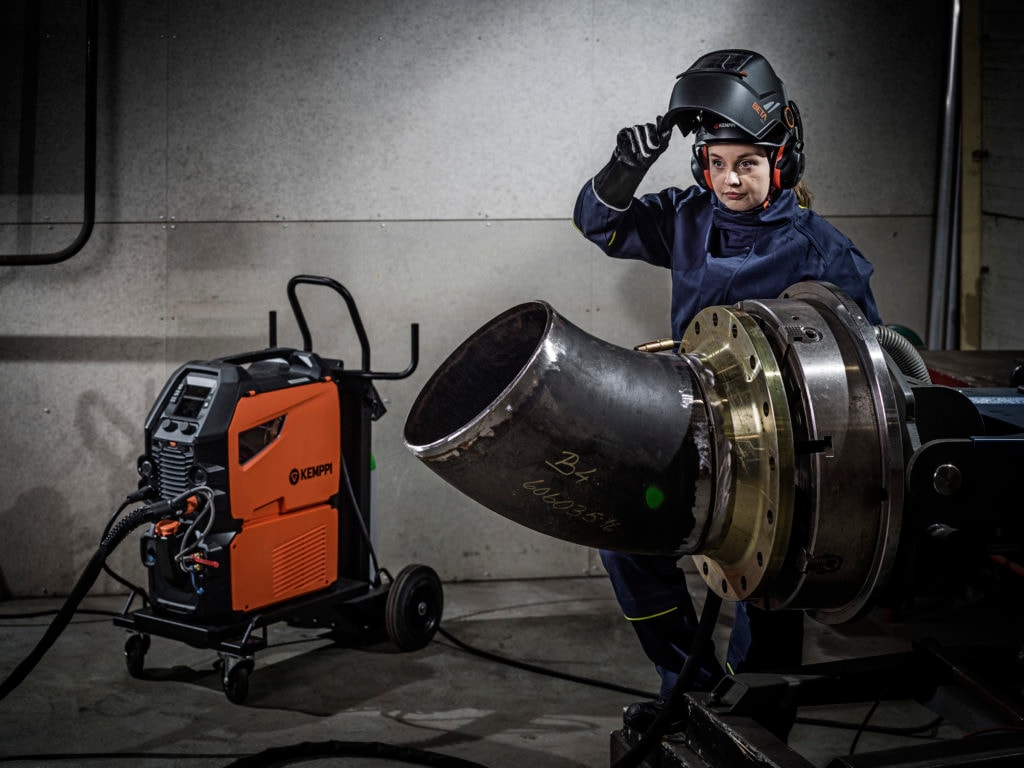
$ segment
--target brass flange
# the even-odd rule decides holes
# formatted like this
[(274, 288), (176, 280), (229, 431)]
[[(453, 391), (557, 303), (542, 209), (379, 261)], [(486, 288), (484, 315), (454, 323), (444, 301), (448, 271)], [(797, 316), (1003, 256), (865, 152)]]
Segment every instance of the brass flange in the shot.
[(698, 570), (711, 589), (726, 600), (752, 600), (767, 592), (785, 557), (792, 523), (794, 451), (789, 407), (780, 370), (768, 342), (756, 321), (744, 312), (718, 305), (701, 311), (688, 326), (680, 346), (679, 354), (699, 359), (693, 370), (702, 371), (699, 381), (711, 413), (715, 414), (716, 498), (714, 505), (718, 510), (700, 548), (693, 558)]

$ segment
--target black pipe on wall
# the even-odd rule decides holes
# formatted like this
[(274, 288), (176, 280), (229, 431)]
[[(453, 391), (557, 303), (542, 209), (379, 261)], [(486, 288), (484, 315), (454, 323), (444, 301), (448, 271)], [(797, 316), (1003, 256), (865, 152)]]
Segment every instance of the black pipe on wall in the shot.
[[(55, 264), (66, 261), (82, 250), (91, 236), (95, 224), (97, 113), (98, 0), (88, 0), (86, 8), (85, 66), (84, 169), (83, 210), (82, 226), (74, 240), (60, 251), (38, 254), (0, 254), (0, 266), (25, 266)], [(38, 69), (40, 14), (38, 3), (28, 3), (25, 30), (26, 37), (23, 76), (20, 159), (18, 178), (18, 196), (30, 196), (34, 194), (34, 162), (37, 126)]]

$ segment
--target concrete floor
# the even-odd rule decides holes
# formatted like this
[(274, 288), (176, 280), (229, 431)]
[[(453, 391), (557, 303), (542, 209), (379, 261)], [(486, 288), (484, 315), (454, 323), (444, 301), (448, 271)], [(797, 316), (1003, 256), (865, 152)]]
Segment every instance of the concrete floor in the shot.
[[(274, 747), (331, 741), (375, 742), (412, 747), (495, 768), (560, 768), (609, 765), (609, 737), (621, 724), (621, 708), (637, 698), (631, 694), (543, 675), (472, 655), (440, 635), (422, 651), (399, 654), (387, 641), (367, 647), (342, 647), (322, 638), (317, 631), (275, 625), (270, 628), (270, 646), (258, 654), (247, 700), (241, 705), (229, 703), (222, 690), (214, 652), (154, 637), (141, 680), (128, 675), (122, 651), (126, 634), (105, 616), (80, 613), (24, 683), (0, 703), (0, 762), (13, 765), (229, 766), (240, 757)], [(468, 644), (508, 658), (641, 691), (656, 689), (655, 672), (642, 656), (629, 625), (621, 619), (605, 577), (568, 579), (445, 584), (444, 631)], [(874, 616), (846, 627), (827, 627), (807, 619), (806, 661), (812, 662), (907, 650), (912, 634), (929, 628), (889, 626)], [(849, 751), (853, 730), (796, 724), (789, 744), (816, 766)], [(0, 676), (5, 677), (41, 637), (49, 618), (0, 621)], [(934, 715), (913, 702), (880, 706), (874, 721), (887, 724), (928, 722)], [(859, 723), (870, 706), (866, 704), (821, 708), (801, 714)], [(31, 599), (0, 604), (0, 613), (10, 614), (57, 608), (60, 599)], [(858, 753), (921, 740), (866, 733), (859, 739)], [(405, 763), (368, 757), (306, 761), (305, 765), (379, 766)], [(82, 608), (118, 611), (123, 597), (89, 597)], [(732, 619), (728, 603), (715, 633), (718, 650), (723, 650)], [(958, 738), (963, 731), (944, 724), (928, 737)], [(968, 636), (978, 631), (972, 620), (954, 622), (953, 631)], [(695, 577), (690, 584), (699, 608), (704, 584)]]

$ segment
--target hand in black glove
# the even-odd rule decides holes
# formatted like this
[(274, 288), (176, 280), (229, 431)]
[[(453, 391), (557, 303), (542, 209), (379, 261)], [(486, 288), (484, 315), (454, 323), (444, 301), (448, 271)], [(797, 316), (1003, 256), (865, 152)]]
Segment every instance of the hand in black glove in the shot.
[(671, 135), (672, 125), (664, 124), (660, 115), (656, 122), (624, 128), (617, 134), (617, 145), (610, 161), (593, 179), (595, 193), (605, 204), (618, 209), (627, 208), (643, 177), (659, 156), (667, 149)]
[(617, 145), (614, 157), (629, 166), (638, 168), (646, 172), (667, 147), (671, 136), (671, 126), (663, 126), (660, 115), (657, 119), (657, 124), (651, 123), (624, 128), (617, 134)]

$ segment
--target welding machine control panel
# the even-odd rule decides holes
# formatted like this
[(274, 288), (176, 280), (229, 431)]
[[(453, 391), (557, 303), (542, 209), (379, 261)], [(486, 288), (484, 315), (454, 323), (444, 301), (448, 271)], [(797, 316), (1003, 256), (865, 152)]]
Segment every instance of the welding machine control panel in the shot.
[(206, 417), (218, 383), (217, 377), (189, 371), (174, 389), (165, 407), (159, 424), (157, 436), (172, 439), (186, 438), (197, 433)]

